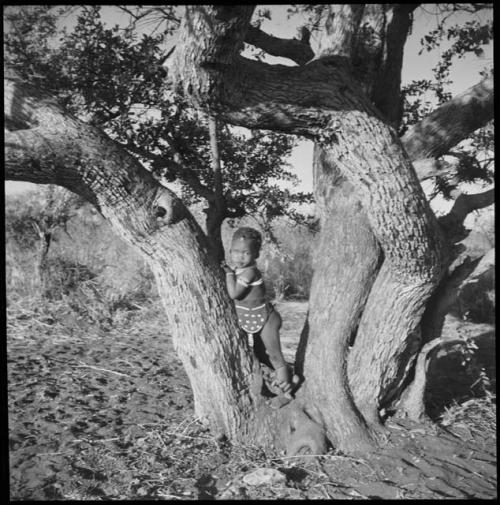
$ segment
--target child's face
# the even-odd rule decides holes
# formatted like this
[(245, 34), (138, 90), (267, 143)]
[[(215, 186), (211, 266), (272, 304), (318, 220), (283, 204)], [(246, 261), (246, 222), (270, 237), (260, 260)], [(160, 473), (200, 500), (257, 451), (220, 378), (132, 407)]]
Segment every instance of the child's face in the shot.
[(255, 261), (255, 260), (259, 255), (252, 241), (245, 239), (238, 239), (234, 241), (233, 240), (230, 251), (231, 259), (235, 266), (239, 268), (243, 268), (252, 265)]

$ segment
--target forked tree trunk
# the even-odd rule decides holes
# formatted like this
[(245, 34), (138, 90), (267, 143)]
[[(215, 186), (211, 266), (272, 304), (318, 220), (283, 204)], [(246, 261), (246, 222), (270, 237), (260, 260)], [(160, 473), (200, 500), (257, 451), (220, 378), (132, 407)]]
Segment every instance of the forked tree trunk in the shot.
[[(334, 157), (316, 145), (314, 165), (316, 201), (323, 216), (321, 232), (330, 237), (331, 247), (317, 253), (334, 259), (335, 267), (316, 269), (313, 282), (318, 293), (328, 292), (335, 303), (330, 308), (332, 323), (326, 324), (318, 331), (317, 346), (326, 348), (331, 340), (341, 340), (341, 350), (336, 354), (345, 357), (350, 366), (358, 355), (371, 356), (374, 361), (391, 352), (389, 346), (395, 342), (379, 342), (374, 334), (371, 344), (367, 346), (355, 340), (363, 309), (383, 259), (379, 245), (368, 222), (367, 215), (359, 199), (356, 188), (342, 177)], [(368, 5), (362, 8), (345, 5), (331, 5), (329, 9), (328, 20), (325, 24), (325, 32), (319, 52), (320, 56), (341, 55), (352, 59), (354, 72), (364, 91), (376, 105), (389, 123), (397, 126), (401, 115), (400, 85), (403, 48), (411, 22), (411, 10), (403, 6)], [(367, 395), (357, 396), (358, 391), (364, 391), (349, 379), (349, 384), (355, 402), (373, 430), (383, 431), (374, 404), (378, 396), (375, 385), (380, 382), (380, 368), (391, 367), (391, 362), (382, 361), (376, 366), (363, 371), (363, 381), (374, 386), (369, 390), (373, 397), (367, 404)], [(353, 367), (345, 365), (350, 379)], [(328, 403), (335, 406), (335, 398), (332, 394)], [(310, 313), (314, 314), (315, 308), (311, 299)], [(345, 219), (346, 226), (340, 226), (337, 222)], [(350, 296), (344, 294), (352, 289)]]
[[(386, 265), (370, 294), (358, 335), (349, 354), (348, 374), (354, 399), (371, 426), (380, 428), (378, 410), (398, 396), (407, 378), (420, 346), (419, 329), (416, 325), (424, 309), (424, 305), (418, 303), (418, 289), (412, 294), (403, 289), (397, 279), (391, 279)], [(332, 5), (319, 53), (321, 56), (341, 54), (352, 58), (354, 73), (364, 89), (390, 124), (398, 125), (402, 115), (400, 89), (403, 48), (411, 23), (412, 6), (365, 5), (357, 34), (353, 35), (345, 16), (349, 6)], [(458, 96), (407, 132), (404, 139), (413, 160), (430, 156), (439, 156), (489, 119), (492, 111), (492, 79), (487, 79)], [(350, 226), (359, 233), (342, 233), (341, 226), (336, 229), (337, 240), (333, 240), (332, 244), (341, 243), (344, 249), (355, 251), (352, 256), (361, 271), (377, 264), (377, 244), (368, 245), (365, 235), (373, 232), (362, 224), (366, 218), (354, 186), (344, 184), (344, 214), (349, 215)], [(350, 276), (352, 268), (348, 262), (345, 268), (316, 270), (314, 282), (319, 292), (331, 292), (334, 298), (337, 284), (343, 289), (343, 276)], [(341, 304), (334, 307), (337, 327), (344, 321), (349, 333), (357, 334), (348, 323), (354, 318), (349, 307)], [(334, 158), (324, 154), (315, 157), (316, 172), (329, 173), (337, 171)], [(318, 338), (326, 349), (334, 334), (326, 324)], [(398, 323), (396, 313), (407, 314), (408, 333), (397, 331)], [(372, 286), (369, 282), (363, 287), (357, 288), (359, 301), (367, 299)], [(340, 189), (330, 191), (331, 208), (335, 209), (337, 194)], [(427, 300), (433, 288), (424, 284), (420, 287)], [(333, 259), (342, 254), (334, 247), (327, 252)], [(328, 208), (316, 193), (318, 206), (322, 209)], [(387, 324), (394, 324), (395, 331), (387, 331)], [(341, 178), (327, 183), (342, 185)], [(351, 310), (359, 313), (359, 307), (355, 304)], [(332, 219), (338, 217), (334, 209), (331, 215)], [(408, 309), (413, 306), (413, 315), (408, 314)], [(353, 22), (354, 17), (348, 13), (348, 18)], [(315, 151), (320, 149), (316, 144)]]
[(335, 446), (346, 447), (339, 441), (349, 438), (352, 442), (352, 448), (363, 451), (370, 436), (363, 418), (354, 404), (350, 392), (347, 375), (347, 361), (350, 339), (355, 334), (369, 289), (375, 278), (378, 267), (380, 250), (361, 205), (352, 199), (353, 187), (340, 174), (325, 152), (316, 146), (314, 150), (314, 185), (316, 205), (320, 212), (321, 232), (319, 243), (313, 258), (314, 271), (309, 302), (308, 331), (303, 332), (297, 355), (298, 367), (305, 378), (304, 393), (310, 413), (317, 412), (318, 420), (328, 427), (328, 436)]
[(68, 189), (81, 195), (97, 206), (119, 236), (136, 248), (149, 262), (157, 280), (159, 293), (164, 303), (175, 345), (192, 385), (198, 415), (209, 419), (213, 430), (233, 437), (243, 428), (253, 404), (250, 392), (252, 379), (252, 360), (248, 348), (238, 330), (233, 304), (226, 294), (221, 270), (210, 254), (206, 238), (196, 222), (178, 198), (160, 184), (129, 155), (98, 130), (64, 113), (51, 98), (14, 77), (5, 82), (6, 109), (13, 125), (23, 123), (23, 129), (6, 133), (5, 169), (7, 179), (64, 185)]
[[(409, 365), (404, 353), (410, 349), (424, 305), (443, 274), (446, 247), (437, 222), (425, 198), (413, 168), (393, 129), (388, 126), (352, 74), (347, 55), (329, 56), (300, 67), (272, 66), (238, 57), (253, 6), (187, 6), (170, 73), (177, 91), (195, 106), (218, 114), (228, 122), (254, 128), (274, 129), (311, 138), (334, 160), (343, 180), (331, 193), (332, 201), (325, 201), (323, 212), (324, 235), (316, 262), (317, 272), (324, 271), (338, 287), (313, 281), (309, 341), (300, 345), (305, 382), (295, 402), (277, 412), (268, 411), (257, 394), (251, 374), (255, 364), (245, 343), (238, 336), (234, 308), (226, 295), (221, 272), (199, 227), (178, 199), (99, 132), (61, 114), (51, 102), (17, 83), (8, 90), (6, 108), (11, 129), (24, 128), (7, 134), (7, 178), (62, 184), (97, 204), (119, 234), (141, 250), (152, 265), (174, 334), (174, 342), (193, 387), (197, 413), (210, 421), (213, 430), (236, 440), (247, 437), (269, 444), (281, 438), (298, 448), (297, 435), (307, 437), (302, 428), (321, 439), (324, 426), (336, 447), (348, 453), (368, 449), (375, 444), (366, 420), (377, 427), (376, 409), (382, 393), (398, 388), (399, 367)], [(359, 362), (370, 381), (365, 404), (357, 406), (365, 415), (365, 421), (352, 401), (345, 358), (351, 334), (355, 331), (370, 286), (371, 290), (363, 312), (354, 349), (371, 349)], [(384, 264), (372, 287), (374, 271), (378, 263), (377, 243), (384, 250)], [(344, 262), (331, 264), (331, 243)], [(356, 230), (363, 230), (361, 247), (352, 247)], [(351, 185), (366, 215), (351, 198)], [(354, 372), (350, 380), (355, 391), (358, 384)], [(377, 360), (389, 360), (384, 369)], [(335, 305), (341, 306), (340, 314), (335, 315)], [(324, 182), (333, 174), (323, 173)], [(350, 264), (358, 258), (362, 265)]]
[(234, 306), (226, 292), (223, 273), (218, 263), (210, 253), (206, 237), (192, 216), (174, 194), (162, 186), (134, 159), (101, 132), (63, 112), (51, 98), (10, 74), (5, 81), (5, 107), (11, 130), (6, 133), (5, 165), (6, 179), (62, 185), (96, 205), (118, 235), (129, 243), (145, 257), (153, 271), (169, 322), (166, 332), (172, 335), (175, 348), (188, 375), (194, 396), (196, 414), (208, 422), (213, 433), (235, 440), (300, 450), (302, 439), (309, 437), (314, 448), (324, 451), (324, 439), (321, 429), (303, 413), (300, 407), (292, 404), (277, 411), (268, 408), (260, 394), (260, 373), (245, 337), (238, 328)]

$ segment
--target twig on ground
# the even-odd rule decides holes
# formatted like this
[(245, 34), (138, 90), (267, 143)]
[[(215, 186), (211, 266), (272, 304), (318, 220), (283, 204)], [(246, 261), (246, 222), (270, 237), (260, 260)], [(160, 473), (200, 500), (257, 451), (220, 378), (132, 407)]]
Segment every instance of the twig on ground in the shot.
[(192, 436), (181, 434), (182, 433), (171, 432), (164, 432), (169, 435), (182, 437), (185, 438), (194, 439), (213, 440), (209, 437)]
[(269, 459), (274, 460), (282, 460), (296, 458), (320, 458), (339, 459), (344, 460), (348, 459), (354, 461), (365, 464), (367, 464), (365, 460), (358, 458), (351, 457), (347, 456), (339, 456), (323, 454), (315, 454), (313, 455), (307, 454), (303, 455), (283, 456)]
[(328, 492), (324, 484), (321, 484), (321, 488), (322, 488), (326, 496), (326, 498), (331, 500), (332, 498), (332, 497)]
[(131, 345), (119, 342), (115, 342), (115, 345), (120, 345), (120, 346), (128, 348), (133, 350), (139, 353), (141, 353), (141, 352), (138, 348), (131, 346)]
[(320, 454), (315, 455), (311, 455), (307, 454), (308, 455), (303, 455), (285, 456), (273, 458), (270, 458), (271, 461), (280, 460), (290, 459), (297, 458), (312, 458), (323, 457), (326, 455), (318, 455)]
[(161, 436), (157, 431), (156, 434), (162, 445), (166, 450), (167, 448), (167, 447)]
[(31, 321), (35, 322), (41, 325), (53, 328), (54, 326), (54, 324), (49, 324), (39, 320), (40, 319), (32, 318), (31, 317)]
[(37, 453), (36, 456), (45, 456), (54, 455), (69, 454), (73, 452), (74, 451), (61, 451), (57, 452), (51, 452), (41, 453)]
[[(182, 431), (185, 432), (187, 428), (191, 424), (195, 421), (190, 421), (190, 417), (187, 417), (181, 421), (174, 429), (175, 432), (177, 432), (181, 431), (181, 427), (183, 427)], [(184, 425), (187, 423), (186, 427), (184, 429)], [(197, 419), (196, 417), (195, 422)]]
[(165, 426), (169, 425), (165, 422), (152, 422), (148, 423), (138, 423), (140, 424), (132, 423), (127, 423), (128, 425), (141, 426), (139, 427), (150, 426)]
[(97, 367), (91, 365), (87, 365), (84, 363), (80, 361), (81, 365), (76, 365), (77, 368), (89, 368), (94, 370), (107, 372), (112, 373), (117, 375), (131, 378), (131, 376), (130, 375), (103, 368)]
[(112, 437), (114, 438), (102, 439), (83, 439), (85, 438), (79, 439), (75, 439), (68, 443), (79, 443), (84, 442), (92, 444), (93, 443), (107, 442), (120, 440), (121, 437)]
[(179, 500), (184, 499), (186, 499), (183, 497), (174, 495), (166, 493), (158, 492), (157, 491), (157, 495), (162, 498), (174, 498)]

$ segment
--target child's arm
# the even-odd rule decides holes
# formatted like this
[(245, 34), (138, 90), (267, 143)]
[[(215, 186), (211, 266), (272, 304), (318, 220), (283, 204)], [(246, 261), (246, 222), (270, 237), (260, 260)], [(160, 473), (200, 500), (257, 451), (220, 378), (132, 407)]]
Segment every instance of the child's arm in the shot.
[(229, 295), (231, 299), (241, 299), (248, 293), (249, 289), (248, 283), (252, 281), (252, 279), (243, 279), (240, 277), (237, 281), (235, 273), (226, 263), (222, 263), (221, 266), (225, 270), (226, 274), (226, 285)]

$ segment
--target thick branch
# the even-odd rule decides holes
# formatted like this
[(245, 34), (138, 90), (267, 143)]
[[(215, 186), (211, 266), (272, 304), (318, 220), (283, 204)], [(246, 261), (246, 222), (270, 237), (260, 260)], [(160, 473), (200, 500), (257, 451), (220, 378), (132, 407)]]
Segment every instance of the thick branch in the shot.
[[(5, 131), (4, 158), (4, 175), (6, 180), (22, 181), (38, 184), (57, 184), (63, 186), (77, 194), (100, 209), (98, 198), (94, 189), (82, 183), (78, 175), (71, 170), (67, 170), (63, 161), (50, 164), (40, 163), (40, 154), (44, 155), (48, 142), (47, 136), (42, 133), (38, 127), (28, 130), (18, 130), (13, 132)], [(50, 147), (63, 148), (59, 143)]]
[(275, 56), (288, 58), (300, 65), (307, 63), (315, 56), (309, 44), (297, 39), (286, 39), (275, 37), (264, 32), (258, 28), (250, 26), (246, 34), (245, 42), (262, 49), (270, 55)]
[(458, 164), (458, 160), (455, 162), (447, 162), (434, 158), (427, 158), (423, 159), (412, 160), (418, 178), (421, 182), (439, 175), (441, 176), (450, 174), (456, 171)]
[(184, 217), (187, 212), (180, 200), (171, 192), (161, 186), (139, 162), (98, 129), (82, 122), (64, 112), (50, 96), (14, 77), (4, 80), (6, 117), (17, 118), (20, 110), (25, 117), (25, 122), (35, 126), (29, 129), (7, 132), (5, 138), (5, 175), (7, 179), (56, 184), (61, 185), (98, 205), (102, 209), (137, 208), (137, 201), (141, 201), (141, 210), (137, 209), (138, 228), (131, 227), (129, 216), (122, 216), (128, 223), (127, 229), (136, 233), (135, 240), (143, 233), (150, 233), (158, 227), (156, 211), (158, 197), (162, 201), (163, 223), (175, 222)]
[(326, 56), (335, 55), (350, 58), (354, 49), (354, 44), (365, 6), (362, 4), (329, 4), (319, 51), (318, 56), (322, 57)]
[[(383, 39), (383, 52), (377, 78), (374, 82), (371, 97), (375, 104), (384, 114), (387, 121), (395, 128), (399, 125), (403, 114), (403, 103), (400, 92), (401, 84), (401, 74), (404, 51), (404, 46), (410, 30), (412, 21), (411, 8), (400, 4), (396, 4), (389, 7), (385, 5), (386, 12), (385, 19), (386, 27)], [(368, 5), (365, 10), (369, 10)]]
[[(243, 428), (241, 418), (250, 417), (253, 404), (251, 392), (252, 372), (252, 358), (242, 340), (234, 337), (238, 332), (234, 307), (225, 290), (219, 264), (209, 256), (206, 238), (198, 224), (182, 203), (171, 191), (160, 185), (138, 161), (100, 131), (67, 114), (47, 95), (13, 75), (4, 80), (5, 109), (7, 116), (15, 120), (21, 115), (25, 124), (32, 125), (32, 129), (9, 132), (6, 137), (5, 164), (7, 179), (19, 180), (33, 172), (37, 182), (56, 183), (84, 196), (91, 195), (115, 231), (146, 257), (156, 278), (169, 321), (169, 331), (173, 335), (175, 347), (191, 381), (198, 414), (208, 416), (212, 428), (234, 437)], [(224, 360), (214, 360), (214, 356), (223, 356), (232, 367), (227, 367)], [(205, 383), (206, 377), (210, 377), (209, 385)]]
[[(234, 56), (232, 61), (225, 55), (217, 61), (207, 61), (207, 54), (213, 57), (220, 53), (217, 47), (225, 45), (233, 34), (232, 28), (237, 21), (219, 21), (202, 6), (187, 9), (185, 25), (198, 27), (197, 39), (204, 38), (204, 49), (199, 48), (197, 40), (184, 36), (184, 44), (177, 47), (176, 62), (184, 65), (173, 74), (179, 80), (177, 88), (195, 106), (214, 110), (229, 122), (248, 127), (266, 128), (305, 135), (321, 142), (338, 161), (340, 170), (356, 187), (374, 230), (383, 247), (386, 257), (402, 276), (417, 277), (440, 276), (444, 244), (435, 219), (414, 172), (393, 130), (382, 121), (379, 114), (354, 79), (344, 57), (333, 56), (314, 61), (302, 67), (288, 67), (280, 65), (268, 65)], [(408, 247), (404, 252), (398, 248), (400, 243), (407, 243)], [(393, 218), (396, 214), (401, 217), (401, 223)]]
[(440, 218), (439, 219), (440, 224), (451, 233), (458, 227), (462, 225), (468, 215), (473, 211), (492, 205), (495, 201), (495, 189), (491, 189), (482, 193), (472, 194), (460, 194), (456, 200), (452, 208), (448, 214)]
[(413, 160), (425, 158), (438, 157), (444, 155), (454, 146), (467, 137), (470, 133), (483, 126), (493, 118), (493, 78), (489, 77), (455, 97), (440, 107), (420, 122), (412, 127), (402, 138), (405, 149)]

